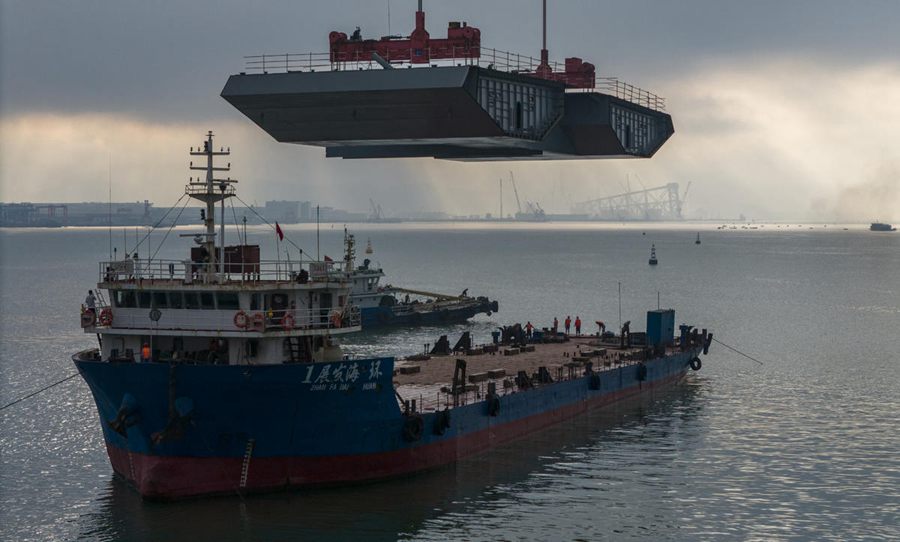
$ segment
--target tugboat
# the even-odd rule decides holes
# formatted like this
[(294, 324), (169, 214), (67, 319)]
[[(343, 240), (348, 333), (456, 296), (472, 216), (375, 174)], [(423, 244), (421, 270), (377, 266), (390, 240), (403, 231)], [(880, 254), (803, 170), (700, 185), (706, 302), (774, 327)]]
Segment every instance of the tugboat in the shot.
[(655, 249), (655, 245), (654, 243), (651, 247), (651, 252), (649, 260), (649, 265), (654, 266), (658, 264), (658, 260), (657, 259)]
[(470, 297), (466, 288), (460, 295), (452, 295), (395, 287), (390, 285), (380, 286), (380, 281), (385, 275), (382, 269), (373, 267), (370, 259), (366, 258), (360, 266), (355, 265), (355, 238), (345, 230), (344, 242), (345, 248), (344, 262), (348, 280), (351, 284), (350, 304), (359, 310), (361, 317), (361, 323), (364, 329), (396, 325), (438, 325), (464, 321), (480, 313), (491, 315), (499, 310), (499, 303), (484, 296)]
[[(391, 357), (354, 359), (343, 354), (335, 337), (360, 330), (359, 315), (349, 304), (350, 283), (346, 271), (326, 261), (262, 261), (256, 245), (225, 246), (224, 227), (216, 234), (215, 205), (236, 194), (232, 179), (214, 179), (213, 157), (229, 154), (214, 150), (211, 132), (202, 146), (190, 154), (206, 157), (206, 180), (190, 181), (184, 195), (205, 202), (204, 232), (196, 234), (198, 245), (185, 260), (129, 259), (100, 262), (98, 289), (108, 291), (94, 310), (85, 309), (81, 317), (85, 333), (98, 336), (101, 346), (74, 354), (73, 361), (91, 390), (113, 471), (148, 499), (166, 500), (206, 495), (278, 490), (292, 487), (363, 482), (403, 475), (448, 464), (616, 400), (648, 393), (681, 380), (689, 370), (699, 370), (713, 334), (682, 324), (676, 338), (674, 310), (648, 311), (646, 333), (631, 332), (625, 324), (620, 335), (584, 336), (559, 344), (527, 344), (520, 326), (505, 334), (501, 346), (469, 344), (455, 355), (437, 356), (421, 367)], [(485, 356), (500, 349), (522, 355)], [(578, 357), (569, 356), (575, 346), (583, 353)]]

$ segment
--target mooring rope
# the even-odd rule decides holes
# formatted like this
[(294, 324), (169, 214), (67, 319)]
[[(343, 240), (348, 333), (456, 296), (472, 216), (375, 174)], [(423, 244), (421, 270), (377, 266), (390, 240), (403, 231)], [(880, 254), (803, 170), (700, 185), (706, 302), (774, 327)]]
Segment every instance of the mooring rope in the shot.
[(26, 400), (52, 388), (69, 380), (79, 375), (79, 373), (77, 372), (65, 378), (47, 386), (39, 390), (22, 397), (11, 402), (1, 407), (0, 406), (0, 411)]
[(724, 343), (717, 339), (713, 338), (713, 341), (735, 352), (736, 353), (748, 358), (760, 365), (764, 365), (763, 362), (729, 345)]

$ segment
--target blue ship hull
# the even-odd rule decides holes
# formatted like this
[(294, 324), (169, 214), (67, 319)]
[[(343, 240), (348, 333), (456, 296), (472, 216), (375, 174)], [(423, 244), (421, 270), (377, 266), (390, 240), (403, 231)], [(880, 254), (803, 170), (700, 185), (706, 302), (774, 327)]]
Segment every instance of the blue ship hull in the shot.
[(606, 370), (589, 375), (499, 396), (498, 408), (492, 412), (487, 399), (450, 409), (447, 420), (441, 412), (422, 413), (423, 430), (410, 437), (410, 418), (399, 407), (392, 382), (394, 360), (390, 358), (325, 363), (260, 366), (175, 365), (151, 363), (114, 363), (74, 359), (79, 371), (92, 390), (113, 469), (148, 498), (169, 499), (234, 492), (273, 490), (297, 486), (351, 483), (390, 477), (447, 464), (604, 404), (681, 380), (699, 349), (692, 349), (643, 363)]

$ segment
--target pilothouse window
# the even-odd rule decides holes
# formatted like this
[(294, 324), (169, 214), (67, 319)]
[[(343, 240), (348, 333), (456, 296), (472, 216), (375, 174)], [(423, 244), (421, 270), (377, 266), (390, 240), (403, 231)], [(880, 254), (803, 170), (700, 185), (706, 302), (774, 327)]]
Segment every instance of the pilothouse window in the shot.
[(195, 310), (200, 308), (199, 297), (196, 292), (184, 292), (184, 308), (187, 309)]
[(126, 290), (118, 290), (114, 292), (113, 298), (116, 307), (123, 308), (135, 308), (137, 305), (135, 293), (134, 291)]
[(212, 292), (201, 292), (200, 294), (201, 308), (204, 309), (213, 310), (215, 309), (214, 296)]
[(153, 292), (153, 308), (168, 308), (168, 300), (166, 292)]
[(173, 309), (180, 309), (183, 307), (182, 292), (169, 292), (169, 307)]
[(219, 310), (236, 310), (240, 309), (238, 294), (235, 292), (220, 292), (217, 294), (218, 306)]
[(142, 291), (138, 293), (138, 306), (141, 308), (151, 308), (151, 292)]

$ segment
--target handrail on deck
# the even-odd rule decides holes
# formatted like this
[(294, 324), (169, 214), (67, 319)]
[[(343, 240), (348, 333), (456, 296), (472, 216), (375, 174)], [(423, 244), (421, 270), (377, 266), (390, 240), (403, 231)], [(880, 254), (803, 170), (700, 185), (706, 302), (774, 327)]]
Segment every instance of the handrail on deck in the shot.
[(347, 283), (346, 273), (338, 266), (343, 262), (323, 261), (307, 261), (267, 260), (251, 263), (241, 262), (209, 263), (186, 260), (147, 259), (127, 258), (123, 260), (105, 261), (99, 262), (99, 282), (104, 283), (128, 282), (161, 280), (180, 281), (185, 284), (257, 283), (262, 281), (299, 283), (332, 282)]
[[(363, 57), (358, 53), (353, 54), (321, 52), (317, 53), (297, 53), (260, 54), (245, 56), (245, 73), (263, 73), (333, 71), (348, 71), (381, 70), (382, 66), (370, 57)], [(441, 55), (450, 53), (448, 58), (434, 59), (428, 64), (415, 64), (405, 60), (385, 59), (398, 68), (416, 68), (440, 66), (476, 66), (513, 74), (534, 74), (541, 63), (540, 58), (481, 46), (477, 56), (472, 54), (473, 47), (440, 48)], [(630, 102), (658, 111), (665, 111), (666, 105), (664, 98), (651, 92), (613, 77), (597, 75), (594, 88), (568, 88), (567, 92), (591, 92), (600, 91)], [(554, 74), (565, 73), (565, 63), (550, 61), (549, 66)], [(432, 51), (428, 50), (429, 58)]]

